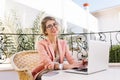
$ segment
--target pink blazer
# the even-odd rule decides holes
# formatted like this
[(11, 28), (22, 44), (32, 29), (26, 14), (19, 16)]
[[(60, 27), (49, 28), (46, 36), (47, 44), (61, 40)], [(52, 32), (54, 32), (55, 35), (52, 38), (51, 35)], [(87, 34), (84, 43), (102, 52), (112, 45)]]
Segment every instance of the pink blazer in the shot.
[[(52, 65), (53, 66), (54, 66), (54, 62), (55, 58), (54, 51), (52, 47), (52, 43), (51, 45), (50, 40), (46, 39), (42, 40), (37, 43), (37, 50), (40, 56), (40, 61), (41, 59), (40, 64), (40, 65), (35, 68), (32, 72), (33, 76), (39, 72), (43, 70), (48, 69), (48, 66)], [(61, 40), (59, 39), (57, 40), (59, 55), (60, 53), (60, 63), (63, 63), (64, 59), (65, 57), (70, 65), (71, 64), (76, 62), (75, 59), (74, 60), (69, 50), (69, 48), (65, 40)]]

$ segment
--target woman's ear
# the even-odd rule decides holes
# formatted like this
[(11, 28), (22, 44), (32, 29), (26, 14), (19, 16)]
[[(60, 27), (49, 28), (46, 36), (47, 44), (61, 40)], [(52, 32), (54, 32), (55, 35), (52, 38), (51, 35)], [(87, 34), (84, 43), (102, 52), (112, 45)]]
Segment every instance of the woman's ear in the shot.
[(47, 31), (45, 31), (45, 35), (48, 35)]

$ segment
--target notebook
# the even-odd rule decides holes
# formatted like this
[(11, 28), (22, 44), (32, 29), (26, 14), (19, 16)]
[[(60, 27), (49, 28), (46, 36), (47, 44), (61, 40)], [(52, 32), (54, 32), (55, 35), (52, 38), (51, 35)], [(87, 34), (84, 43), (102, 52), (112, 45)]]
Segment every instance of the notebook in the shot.
[(110, 43), (101, 41), (89, 40), (88, 49), (89, 47), (88, 52), (88, 64), (87, 68), (83, 69), (84, 70), (78, 69), (73, 69), (65, 70), (65, 72), (75, 73), (88, 74), (99, 72), (107, 69), (108, 68), (109, 58), (109, 53)]

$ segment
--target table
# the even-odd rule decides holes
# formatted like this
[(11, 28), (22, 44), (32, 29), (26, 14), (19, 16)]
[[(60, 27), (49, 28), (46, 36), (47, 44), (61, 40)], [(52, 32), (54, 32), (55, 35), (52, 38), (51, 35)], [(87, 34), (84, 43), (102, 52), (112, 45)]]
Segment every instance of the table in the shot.
[(0, 80), (19, 80), (18, 75), (19, 74), (15, 71), (14, 70), (11, 64), (0, 64)]
[(120, 67), (118, 68), (111, 68), (107, 69), (107, 70), (92, 74), (87, 75), (79, 74), (71, 73), (67, 73), (61, 70), (62, 71), (57, 71), (56, 73), (56, 71), (52, 73), (53, 72), (45, 74), (42, 76), (42, 80), (120, 80)]

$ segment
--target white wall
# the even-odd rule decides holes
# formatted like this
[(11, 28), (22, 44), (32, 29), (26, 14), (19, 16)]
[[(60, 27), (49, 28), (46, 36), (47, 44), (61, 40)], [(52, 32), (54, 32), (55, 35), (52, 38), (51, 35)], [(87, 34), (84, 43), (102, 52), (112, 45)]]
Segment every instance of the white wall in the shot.
[[(18, 3), (15, 2), (10, 0), (6, 0), (6, 4), (5, 9), (6, 7), (5, 11), (5, 15), (7, 19), (8, 17), (11, 21), (9, 22), (14, 23), (14, 18), (16, 17), (14, 17), (15, 15), (18, 20), (18, 24), (20, 21), (22, 24), (20, 25), (24, 28), (33, 27), (33, 22), (38, 14), (39, 14), (39, 11), (30, 7), (26, 6), (22, 4)], [(16, 15), (14, 14), (12, 13), (16, 13)]]
[(94, 16), (98, 19), (98, 23), (99, 31), (111, 31), (120, 30), (120, 7), (116, 7), (115, 9), (114, 7), (112, 8), (108, 9), (110, 8), (96, 12), (93, 13)]
[[(120, 6), (115, 6), (117, 7), (113, 7), (106, 9), (98, 11), (92, 13), (98, 20), (98, 25), (99, 31), (103, 32), (110, 31), (119, 31), (120, 29)], [(118, 42), (116, 39), (117, 36), (117, 38), (120, 42), (120, 34), (118, 34), (116, 37), (116, 34), (117, 33), (112, 33), (111, 37), (112, 41), (112, 44), (118, 44)], [(110, 34), (106, 35), (106, 39), (109, 39), (106, 41), (110, 41), (110, 36), (108, 35)]]
[[(83, 28), (89, 29), (94, 31), (97, 30), (97, 22), (96, 18), (91, 15), (91, 14), (87, 12), (83, 9), (77, 5), (71, 0), (12, 0), (18, 3), (23, 4), (37, 10), (41, 10), (46, 12), (46, 13), (57, 17), (58, 18), (59, 18), (71, 23)], [(88, 27), (88, 22), (90, 22), (89, 26)], [(89, 17), (89, 19), (88, 19), (88, 15)], [(90, 20), (91, 21), (87, 21), (89, 20)], [(93, 28), (94, 26), (94, 30)]]
[(5, 4), (5, 0), (1, 0), (0, 3), (0, 19), (4, 20), (4, 14)]
[[(62, 0), (13, 0), (13, 1), (23, 4), (29, 7), (30, 7), (37, 10), (40, 10), (41, 11), (42, 10), (42, 11), (45, 11), (47, 13), (55, 16), (59, 18), (62, 18), (63, 13), (62, 13), (62, 7), (63, 5), (62, 5)], [(61, 5), (62, 5), (62, 6)]]

